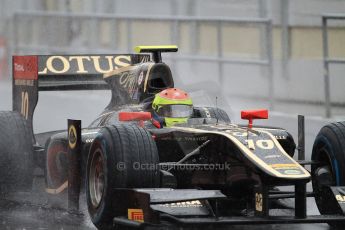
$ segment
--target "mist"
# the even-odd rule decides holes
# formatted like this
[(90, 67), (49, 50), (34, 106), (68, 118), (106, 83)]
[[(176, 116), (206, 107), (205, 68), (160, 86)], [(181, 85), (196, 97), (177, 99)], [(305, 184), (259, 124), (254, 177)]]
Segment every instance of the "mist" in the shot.
[[(133, 48), (138, 45), (177, 45), (179, 49), (177, 53), (162, 54), (163, 61), (170, 66), (175, 82), (175, 86), (189, 92), (196, 106), (216, 106), (225, 110), (233, 123), (247, 124), (240, 117), (241, 110), (260, 109), (269, 109), (269, 120), (255, 121), (255, 124), (286, 128), (297, 142), (297, 115), (306, 115), (306, 157), (310, 158), (313, 142), (321, 127), (329, 122), (345, 120), (345, 62), (329, 63), (329, 70), (325, 71), (324, 40), (322, 34), (322, 15), (345, 14), (345, 1), (333, 0), (324, 1), (312, 0), (187, 0), (102, 0), (61, 1), (49, 0), (2, 0), (0, 4), (0, 110), (12, 110), (12, 56), (17, 55), (120, 54), (134, 53)], [(107, 106), (111, 98), (111, 92), (107, 90), (90, 90), (86, 91), (65, 91), (39, 92), (38, 104), (35, 110), (33, 122), (34, 133), (67, 129), (67, 119), (81, 119), (83, 127), (87, 127)], [(330, 20), (328, 24), (328, 58), (344, 60), (345, 56), (345, 20)], [(18, 227), (10, 217), (9, 226)], [(92, 228), (88, 222), (85, 228)], [(329, 78), (329, 86), (324, 82)], [(46, 223), (36, 225), (46, 227)]]

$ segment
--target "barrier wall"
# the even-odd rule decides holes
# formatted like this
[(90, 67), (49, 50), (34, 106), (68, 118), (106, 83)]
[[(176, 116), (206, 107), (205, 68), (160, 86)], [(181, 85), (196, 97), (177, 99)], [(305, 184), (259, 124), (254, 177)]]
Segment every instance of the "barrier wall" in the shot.
[[(92, 15), (78, 14), (68, 15), (59, 13), (19, 13), (14, 16), (15, 34), (13, 49), (15, 53), (54, 53), (121, 52), (132, 52), (133, 46), (141, 44), (178, 44), (180, 49), (178, 57), (185, 66), (189, 63), (197, 74), (198, 79), (211, 76), (205, 71), (199, 71), (192, 65), (208, 66), (207, 69), (217, 68), (212, 71), (213, 79), (223, 79), (226, 86), (229, 82), (240, 83), (250, 80), (255, 87), (246, 86), (241, 90), (236, 87), (231, 89), (234, 84), (229, 83), (230, 93), (247, 96), (255, 95), (269, 98), (272, 92), (268, 88), (270, 84), (270, 76), (262, 68), (268, 65), (271, 58), (275, 58), (274, 71), (274, 97), (305, 101), (320, 102), (324, 100), (322, 75), (323, 76), (321, 60), (322, 56), (322, 40), (321, 27), (294, 27), (290, 29), (291, 37), (291, 46), (290, 57), (288, 65), (289, 71), (287, 78), (283, 78), (281, 65), (279, 61), (281, 54), (281, 27), (273, 27), (267, 19), (244, 19), (216, 18), (170, 17), (129, 17), (106, 15)], [(345, 57), (345, 47), (343, 43), (345, 36), (345, 28), (338, 26), (329, 28), (330, 56), (339, 57)], [(343, 83), (342, 68), (334, 67), (332, 80), (334, 87), (332, 91), (332, 101), (338, 103), (344, 103), (345, 91), (338, 89), (338, 85)], [(214, 62), (225, 64), (220, 69)], [(182, 76), (184, 79), (184, 68), (180, 67)], [(240, 63), (246, 63), (245, 67)], [(240, 61), (239, 65), (234, 64)], [(272, 40), (271, 44), (267, 43)]]

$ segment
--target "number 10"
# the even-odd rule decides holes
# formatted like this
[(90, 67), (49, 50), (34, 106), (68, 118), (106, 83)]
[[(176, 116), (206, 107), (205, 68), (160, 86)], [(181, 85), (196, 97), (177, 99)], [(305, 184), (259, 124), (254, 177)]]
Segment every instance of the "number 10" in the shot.
[(250, 139), (246, 140), (244, 141), (246, 141), (249, 148), (249, 149), (254, 150), (255, 150), (255, 146), (259, 147), (257, 148), (265, 149), (267, 150), (272, 149), (274, 148), (274, 144), (272, 140), (257, 140), (254, 144), (254, 140)]
[(28, 119), (29, 107), (29, 99), (28, 92), (22, 92), (22, 99), (21, 110), (21, 114), (25, 117), (23, 118)]

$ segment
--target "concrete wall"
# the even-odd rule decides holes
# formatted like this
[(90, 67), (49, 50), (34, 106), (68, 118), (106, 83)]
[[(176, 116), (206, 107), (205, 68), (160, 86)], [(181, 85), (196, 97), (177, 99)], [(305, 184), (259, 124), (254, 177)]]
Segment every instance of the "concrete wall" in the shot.
[[(174, 15), (206, 17), (257, 17), (264, 16), (271, 17), (275, 26), (273, 31), (274, 81), (274, 94), (276, 98), (301, 101), (322, 102), (324, 98), (322, 55), (321, 16), (324, 13), (345, 13), (345, 1), (335, 0), (289, 0), (286, 9), (282, 9), (281, 4), (283, 0), (182, 0), (125, 0), (86, 0), (80, 1), (64, 0), (60, 1), (50, 0), (2, 0), (0, 4), (0, 17), (6, 20), (1, 20), (0, 27), (0, 36), (8, 36), (12, 34), (10, 29), (13, 12), (18, 9), (27, 10), (46, 10), (51, 11), (109, 13), (125, 15)], [(79, 52), (128, 51), (128, 46), (142, 44), (165, 44), (170, 43), (175, 34), (171, 29), (171, 25), (165, 22), (133, 21), (130, 42), (128, 36), (129, 27), (126, 21), (119, 20), (115, 23), (105, 20), (99, 23), (90, 20), (72, 21), (61, 18), (56, 22), (50, 22), (44, 19), (38, 19), (30, 25), (30, 20), (22, 23), (23, 28), (19, 30), (16, 38), (21, 46), (43, 46), (43, 49), (22, 50), (18, 48), (18, 52), (27, 53), (72, 52), (71, 49)], [(270, 93), (268, 89), (269, 82), (263, 70), (258, 67), (228, 64), (224, 66), (225, 79), (222, 85), (225, 92), (230, 95), (236, 95), (246, 97), (268, 97)], [(224, 57), (249, 58), (259, 58), (262, 54), (262, 43), (266, 38), (262, 36), (262, 29), (255, 26), (236, 26), (232, 24), (223, 24), (222, 49)], [(218, 53), (217, 46), (216, 25), (209, 23), (203, 23), (198, 26), (197, 32), (193, 31), (193, 25), (189, 23), (181, 23), (178, 33), (178, 43), (181, 54), (193, 54), (216, 57)], [(176, 72), (180, 77), (180, 81), (187, 84), (199, 80), (215, 81), (218, 77), (218, 64), (178, 61)], [(345, 21), (340, 21), (332, 24), (329, 33), (330, 57), (345, 57)], [(341, 86), (345, 86), (344, 65), (331, 66), (331, 98), (334, 103), (345, 103), (345, 92)], [(281, 64), (282, 50), (282, 31), (281, 26), (282, 10), (287, 10), (290, 39), (289, 59), (287, 73), (283, 72)], [(98, 29), (90, 31), (94, 25)], [(46, 48), (54, 48), (53, 52)], [(196, 78), (189, 77), (196, 74)]]

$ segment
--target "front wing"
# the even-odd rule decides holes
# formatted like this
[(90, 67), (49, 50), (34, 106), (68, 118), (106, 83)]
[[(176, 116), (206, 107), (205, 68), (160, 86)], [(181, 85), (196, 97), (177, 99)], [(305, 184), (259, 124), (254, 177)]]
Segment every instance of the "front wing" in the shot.
[[(255, 191), (253, 202), (251, 205), (255, 210), (254, 215), (242, 216), (225, 216), (219, 215), (218, 205), (226, 201), (227, 197), (218, 190), (174, 189), (117, 189), (114, 196), (122, 198), (114, 201), (122, 208), (122, 212), (118, 213), (113, 220), (114, 226), (128, 226), (143, 229), (147, 227), (171, 225), (178, 226), (211, 226), (244, 225), (271, 224), (285, 224), (308, 223), (336, 223), (345, 222), (344, 212), (338, 215), (315, 215), (309, 216), (299, 214), (300, 207), (296, 204), (295, 215), (291, 216), (270, 216), (269, 211), (270, 209), (268, 200), (278, 198), (269, 192), (263, 194), (259, 200)], [(332, 187), (332, 190), (341, 190), (345, 187)], [(301, 199), (297, 193), (295, 190), (294, 198)], [(342, 202), (338, 199), (338, 205), (342, 208)], [(338, 193), (334, 192), (334, 198), (338, 197)]]

